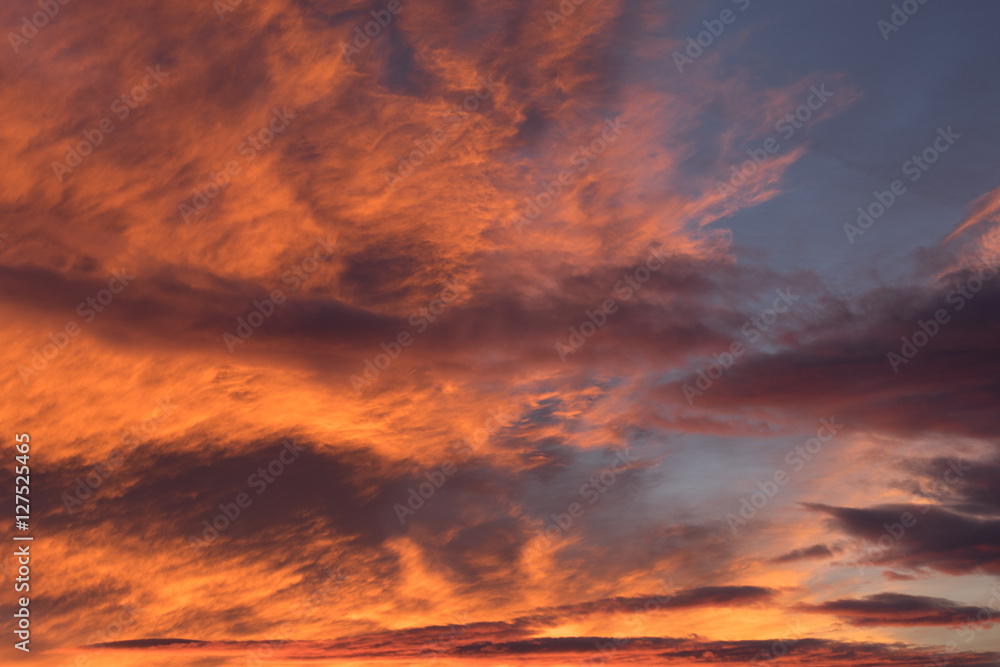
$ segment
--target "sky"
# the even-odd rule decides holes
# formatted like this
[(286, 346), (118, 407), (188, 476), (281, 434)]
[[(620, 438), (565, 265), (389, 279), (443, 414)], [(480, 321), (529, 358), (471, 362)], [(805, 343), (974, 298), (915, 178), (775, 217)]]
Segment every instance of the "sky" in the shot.
[[(0, 567), (1, 662), (64, 667), (288, 665), (673, 665), (1000, 666), (1000, 310), (1000, 100), (997, 2), (678, 0), (182, 0), (167, 3), (10, 0), (0, 10), (6, 44), (0, 48), (0, 337), (5, 498), (30, 486), (28, 528), (4, 521)], [(31, 551), (26, 576), (16, 548)]]

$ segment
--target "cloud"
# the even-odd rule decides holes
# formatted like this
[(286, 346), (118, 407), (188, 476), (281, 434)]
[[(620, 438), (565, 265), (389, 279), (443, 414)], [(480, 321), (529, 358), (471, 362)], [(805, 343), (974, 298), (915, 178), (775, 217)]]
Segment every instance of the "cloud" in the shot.
[[(1000, 282), (986, 280), (980, 291), (968, 299), (959, 295), (955, 286), (964, 286), (976, 272), (963, 270), (930, 289), (878, 288), (851, 302), (821, 297), (822, 310), (810, 312), (808, 326), (781, 330), (782, 342), (769, 354), (751, 354), (739, 361), (697, 399), (694, 408), (676, 411), (686, 419), (705, 411), (735, 415), (746, 410), (765, 411), (775, 405), (800, 414), (831, 414), (853, 426), (902, 436), (934, 432), (958, 433), (971, 437), (988, 438), (996, 425), (988, 397), (998, 392), (996, 341), (988, 332), (995, 326), (1000, 308)], [(901, 352), (903, 337), (910, 339), (926, 319), (942, 308), (950, 319), (895, 373), (887, 355)], [(682, 395), (682, 386), (697, 379), (689, 376), (660, 386), (660, 395), (671, 401)]]
[(771, 562), (778, 563), (787, 563), (810, 559), (821, 559), (833, 556), (835, 552), (829, 546), (822, 544), (819, 544), (808, 547), (794, 550), (773, 558)]
[[(774, 646), (782, 646), (779, 650), (783, 662), (790, 665), (808, 665), (822, 659), (823, 664), (838, 665), (876, 664), (915, 667), (925, 664), (931, 654), (924, 649), (898, 644), (893, 645), (867, 642), (849, 643), (818, 639), (738, 641), (706, 641), (689, 638), (654, 637), (621, 638), (592, 636), (588, 637), (550, 637), (501, 642), (477, 641), (444, 646), (435, 643), (434, 660), (447, 662), (461, 658), (496, 659), (505, 657), (546, 664), (568, 660), (582, 660), (602, 657), (601, 646), (616, 657), (637, 664), (662, 664), (663, 660), (691, 660), (711, 664), (739, 664), (761, 657), (773, 659)], [(405, 659), (426, 659), (427, 654), (404, 642), (392, 641), (386, 636), (377, 648), (368, 646), (365, 638), (360, 646), (349, 642), (284, 642), (279, 645), (271, 645), (260, 642), (234, 643), (208, 643), (175, 648), (174, 655), (181, 656), (190, 651), (245, 652), (267, 645), (275, 651), (274, 656), (286, 659), (339, 659), (368, 660), (380, 658)], [(949, 663), (966, 667), (988, 667), (999, 654), (968, 652), (948, 653)], [(168, 640), (156, 640), (166, 649)], [(108, 648), (133, 648), (111, 644)]]
[(912, 626), (954, 626), (991, 620), (998, 611), (990, 609), (958, 604), (947, 599), (894, 593), (881, 593), (858, 599), (840, 599), (813, 605), (800, 605), (800, 609), (809, 612), (834, 614), (857, 626), (880, 626), (889, 625)]
[(850, 508), (816, 504), (806, 504), (809, 509), (830, 516), (833, 525), (849, 535), (863, 539), (864, 543), (860, 550), (862, 560), (884, 565), (894, 565), (913, 569), (926, 568), (953, 575), (963, 575), (975, 570), (1000, 575), (1000, 519), (981, 519), (956, 513), (930, 505), (882, 505), (869, 508)]
[[(671, 56), (716, 19), (691, 5), (654, 0), (409, 2), (351, 59), (343, 51), (386, 6), (366, 0), (231, 1), (222, 21), (210, 1), (116, 2), (70, 3), (4, 62), (0, 228), (0, 379), (13, 427), (32, 434), (32, 516), (45, 531), (34, 597), (40, 667), (57, 667), (64, 651), (106, 635), (120, 664), (243, 662), (247, 651), (273, 646), (277, 660), (420, 661), (430, 652), (451, 663), (522, 659), (550, 664), (594, 658), (608, 641), (633, 662), (745, 662), (770, 649), (794, 619), (809, 623), (784, 659), (790, 664), (924, 664), (921, 649), (841, 624), (793, 606), (820, 573), (844, 589), (845, 564), (856, 556), (884, 565), (904, 592), (912, 570), (922, 577), (998, 572), (998, 461), (985, 453), (996, 439), (998, 281), (989, 282), (958, 311), (948, 299), (995, 240), (996, 190), (960, 211), (978, 161), (939, 176), (949, 195), (920, 182), (938, 228), (915, 234), (905, 268), (860, 251), (830, 269), (842, 200), (885, 161), (850, 142), (880, 129), (866, 124), (889, 87), (868, 58), (842, 58), (843, 36), (859, 14), (795, 7), (768, 9), (754, 3), (682, 74)], [(808, 424), (833, 415), (848, 427), (825, 459), (789, 485), (737, 539), (721, 519)], [(691, 406), (681, 391), (787, 288), (801, 299)], [(803, 107), (817, 85), (836, 92), (731, 195), (718, 187)], [(885, 357), (940, 307), (953, 317), (896, 375)], [(78, 309), (124, 267), (135, 278), (88, 322)], [(771, 48), (802, 33), (835, 47), (830, 58)], [(276, 290), (285, 296), (231, 351), (225, 342)], [(919, 520), (886, 550), (866, 551), (905, 510)], [(941, 466), (970, 450), (978, 464), (953, 484), (937, 484)], [(16, 0), (3, 13), (12, 31), (40, 9), (35, 0)], [(963, 49), (939, 50), (940, 72), (967, 72)], [(880, 452), (898, 464), (872, 483), (857, 480)], [(805, 201), (808, 242), (783, 226)], [(916, 86), (899, 100), (965, 100)], [(992, 23), (964, 12), (956, 40)], [(304, 450), (268, 474), (288, 438)], [(555, 345), (595, 327), (564, 361)], [(651, 247), (663, 255), (663, 265), (639, 279)], [(635, 456), (621, 475), (606, 470), (625, 449)], [(815, 526), (818, 515), (849, 539), (835, 542)], [(894, 106), (892, 134), (915, 131)], [(970, 651), (951, 660), (971, 666), (993, 658)], [(139, 88), (151, 67), (167, 73), (159, 85)], [(546, 550), (533, 547), (555, 524), (560, 534)], [(893, 40), (900, 62), (924, 54)], [(0, 555), (2, 581), (14, 578), (17, 564)], [(461, 286), (454, 301), (439, 302), (446, 283)], [(317, 243), (336, 240), (329, 258), (316, 258)], [(0, 487), (14, 486), (13, 467), (1, 468)], [(289, 121), (279, 132), (269, 125), (278, 111)], [(575, 10), (553, 27), (548, 12)], [(573, 502), (585, 510), (566, 527)], [(952, 241), (938, 239), (959, 218)]]

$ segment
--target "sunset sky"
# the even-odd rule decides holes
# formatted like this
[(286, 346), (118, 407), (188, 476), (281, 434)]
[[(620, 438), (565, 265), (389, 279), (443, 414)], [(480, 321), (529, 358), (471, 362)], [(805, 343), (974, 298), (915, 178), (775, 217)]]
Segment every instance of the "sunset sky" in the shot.
[[(0, 309), (4, 457), (0, 481), (9, 509), (15, 497), (15, 434), (30, 433), (31, 591), (15, 593), (14, 514), (0, 530), (0, 663), (60, 667), (383, 665), (499, 666), (698, 665), (998, 667), (1000, 659), (1000, 515), (1000, 3), (983, 0), (712, 0), (176, 0), (7, 0), (0, 9), (6, 44), (0, 47)], [(30, 597), (30, 653), (14, 648), (18, 597)]]

